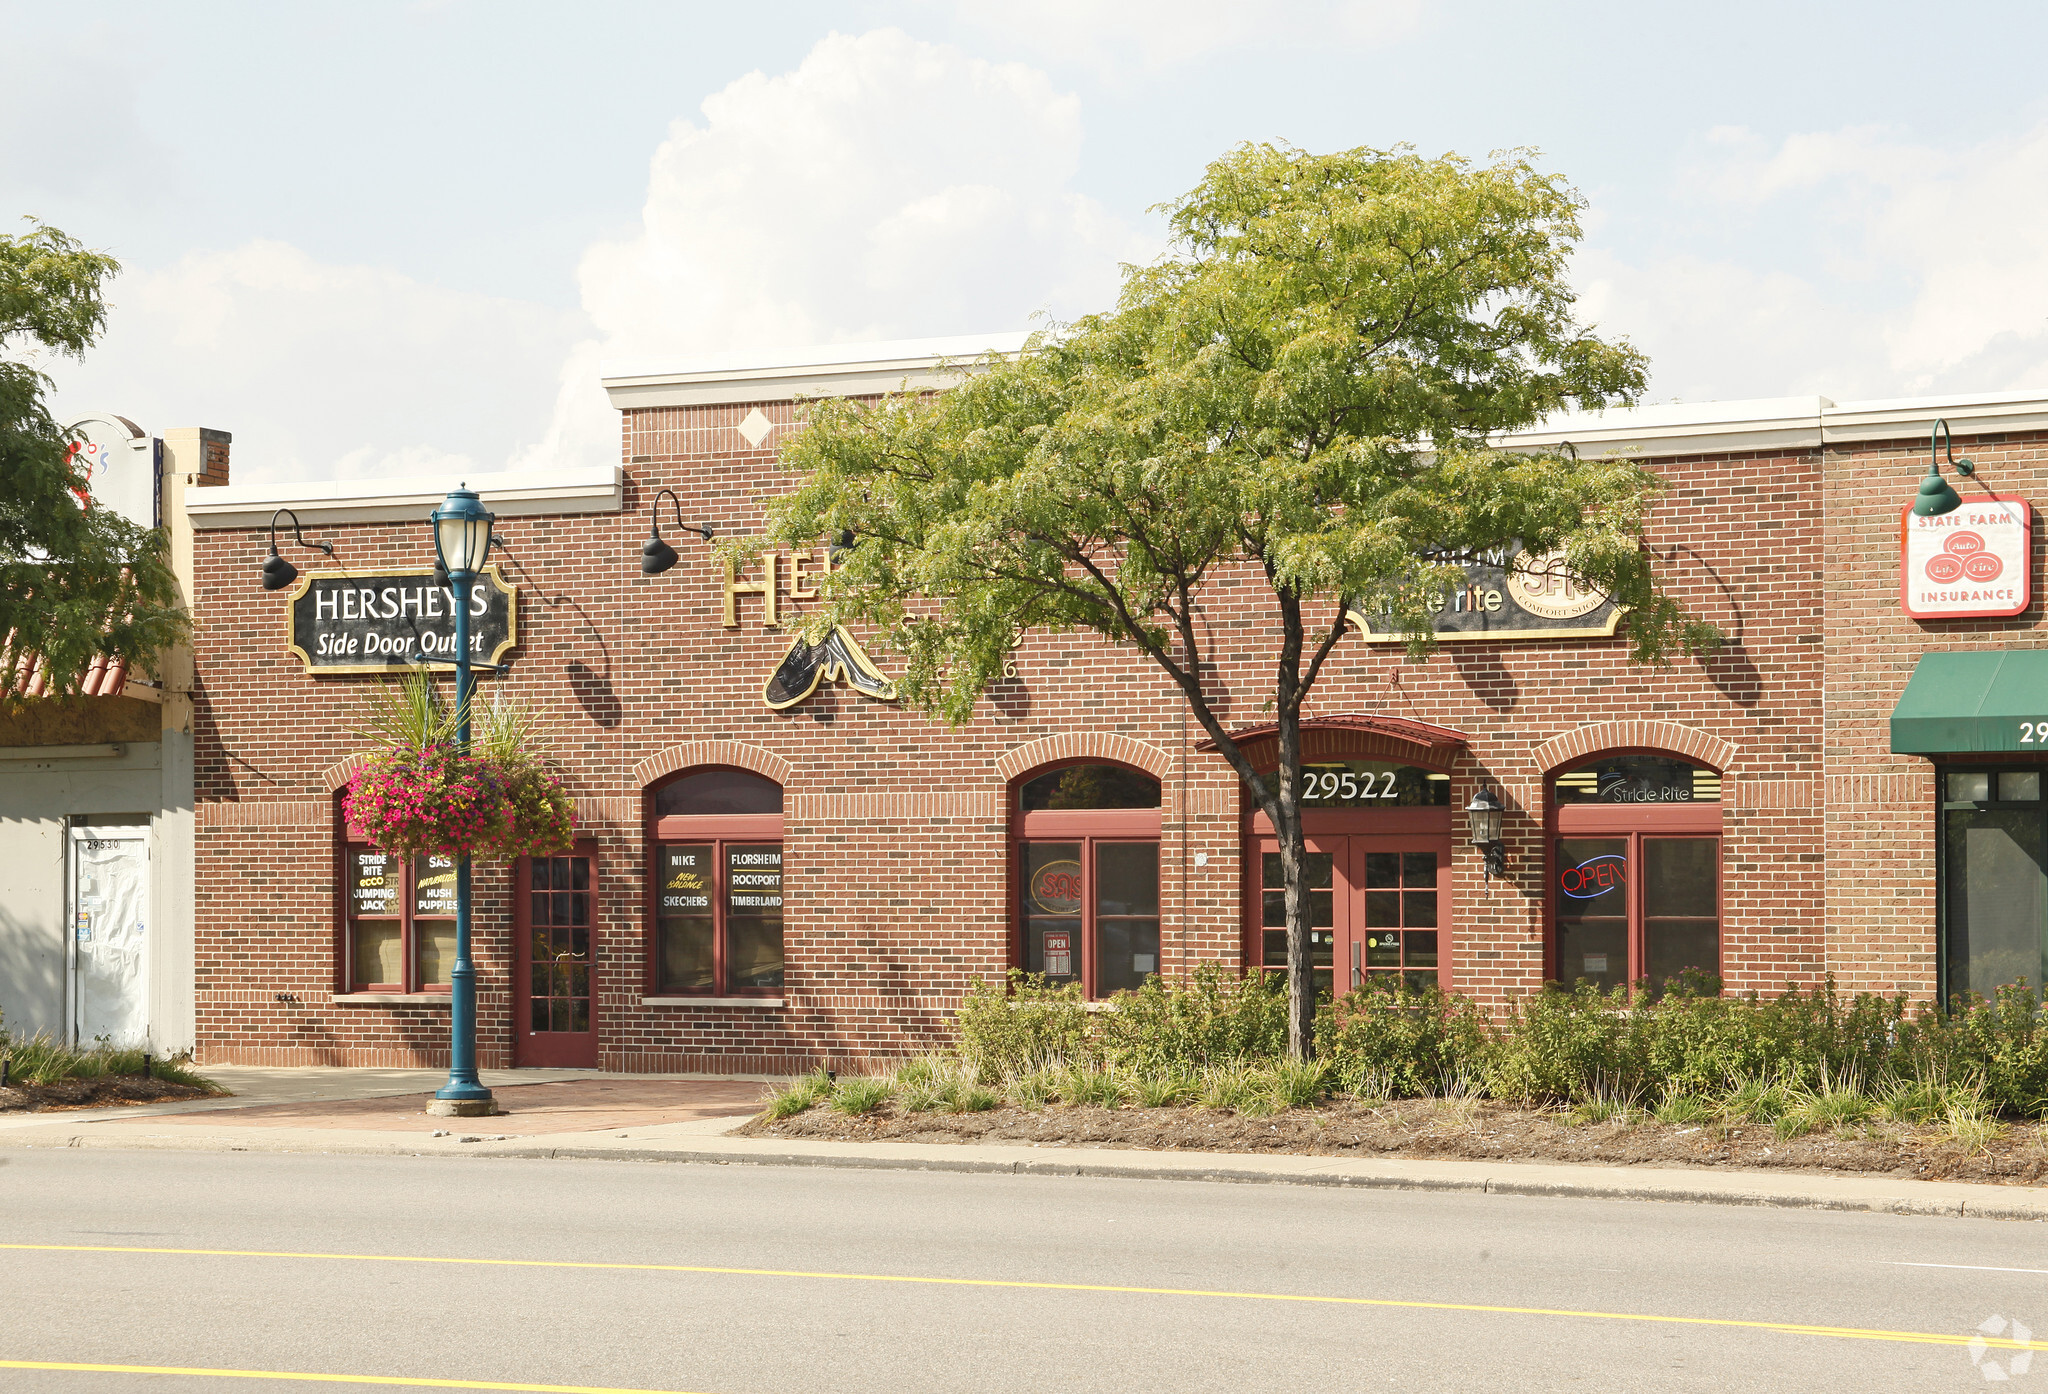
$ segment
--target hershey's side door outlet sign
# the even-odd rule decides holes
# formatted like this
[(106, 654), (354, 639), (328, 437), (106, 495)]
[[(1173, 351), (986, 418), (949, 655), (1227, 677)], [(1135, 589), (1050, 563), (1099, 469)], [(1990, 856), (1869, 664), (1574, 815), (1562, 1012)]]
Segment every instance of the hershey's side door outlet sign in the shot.
[(1952, 512), (1933, 516), (1915, 515), (1909, 505), (1902, 511), (1900, 593), (1905, 614), (1918, 619), (2008, 617), (2025, 612), (2031, 601), (2031, 510), (2027, 500), (2013, 496), (1981, 495), (1968, 498)]
[[(307, 574), (289, 594), (286, 609), (286, 645), (312, 675), (402, 672), (414, 667), (403, 660), (417, 653), (437, 672), (454, 669), (456, 592), (430, 570), (417, 572)], [(495, 665), (517, 642), (517, 592), (493, 563), (477, 575), (469, 594), (471, 662)]]

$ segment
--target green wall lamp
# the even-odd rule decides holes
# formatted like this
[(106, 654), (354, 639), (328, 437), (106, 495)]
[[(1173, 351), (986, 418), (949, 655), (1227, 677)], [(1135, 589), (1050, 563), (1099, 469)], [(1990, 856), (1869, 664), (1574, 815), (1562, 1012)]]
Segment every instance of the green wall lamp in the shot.
[(1934, 516), (1948, 513), (1961, 505), (1961, 499), (1941, 473), (1940, 465), (1944, 454), (1958, 476), (1968, 478), (1974, 475), (1975, 465), (1969, 458), (1958, 458), (1953, 455), (1951, 435), (1945, 419), (1938, 419), (1934, 424), (1930, 438), (1930, 458), (1927, 475), (1922, 480), (1912, 508), (1913, 513), (1920, 516)]

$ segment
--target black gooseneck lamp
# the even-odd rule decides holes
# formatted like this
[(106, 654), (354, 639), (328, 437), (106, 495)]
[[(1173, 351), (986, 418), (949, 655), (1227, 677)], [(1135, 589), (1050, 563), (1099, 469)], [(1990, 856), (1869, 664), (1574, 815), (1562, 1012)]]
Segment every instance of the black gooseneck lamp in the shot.
[(695, 532), (708, 541), (714, 537), (710, 524), (690, 525), (683, 522), (678, 498), (672, 490), (663, 487), (656, 495), (650, 509), (650, 534), (642, 549), (641, 572), (647, 576), (661, 574), (674, 566), (679, 559), (677, 552), (662, 539), (658, 525), (658, 514), (660, 499), (665, 496), (671, 501), (675, 517), (675, 524), (680, 531)]
[(1482, 851), (1484, 858), (1484, 879), (1489, 882), (1495, 876), (1504, 876), (1506, 847), (1501, 837), (1502, 817), (1506, 809), (1490, 786), (1481, 785), (1465, 809), (1469, 820), (1470, 844)]
[(281, 508), (275, 511), (270, 522), (270, 544), (268, 558), (262, 563), (263, 587), (266, 591), (276, 591), (291, 585), (299, 575), (298, 569), (280, 555), (277, 545), (277, 521), (280, 516), (290, 515), (294, 540), (301, 546), (322, 551), (330, 557), (335, 554), (332, 544), (306, 540), (302, 534), (300, 521), (295, 512), (287, 508)]

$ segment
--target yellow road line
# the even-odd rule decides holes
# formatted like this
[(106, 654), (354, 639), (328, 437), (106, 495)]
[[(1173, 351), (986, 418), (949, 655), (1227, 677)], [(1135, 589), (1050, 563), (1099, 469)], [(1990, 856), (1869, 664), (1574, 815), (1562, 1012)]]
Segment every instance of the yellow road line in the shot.
[(1779, 1333), (1961, 1347), (1981, 1339), (1987, 1349), (2048, 1350), (2048, 1340), (2023, 1342), (1973, 1331), (1961, 1334), (1913, 1332), (1784, 1322), (1418, 1300), (1098, 1284), (710, 1266), (610, 1262), (151, 1247), (0, 1243), (0, 1250), (285, 1259), (545, 1269), (613, 1271), (763, 1277), (872, 1283), (1162, 1296), (1571, 1318), (1768, 1331)]
[(686, 1394), (682, 1391), (661, 1391), (578, 1385), (560, 1385), (416, 1377), (167, 1366), (38, 1361), (0, 1360), (0, 1369), (98, 1373), (168, 1375), (217, 1378), (256, 1379), (427, 1388), (499, 1391), (516, 1391), (522, 1394)]

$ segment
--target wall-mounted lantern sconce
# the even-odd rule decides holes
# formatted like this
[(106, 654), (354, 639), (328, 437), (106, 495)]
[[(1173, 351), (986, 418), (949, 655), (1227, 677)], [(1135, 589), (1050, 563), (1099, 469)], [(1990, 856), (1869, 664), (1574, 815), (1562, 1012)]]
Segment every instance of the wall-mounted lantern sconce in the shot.
[(1934, 424), (1930, 438), (1930, 458), (1927, 475), (1923, 478), (1911, 511), (1918, 516), (1935, 516), (1947, 513), (1960, 506), (1962, 500), (1942, 475), (1940, 467), (1944, 453), (1958, 476), (1968, 478), (1974, 475), (1975, 466), (1971, 459), (1954, 457), (1952, 449), (1952, 441), (1946, 421), (1939, 418)]
[(658, 512), (660, 499), (665, 496), (671, 501), (679, 531), (695, 532), (708, 541), (714, 536), (710, 524), (689, 525), (682, 522), (679, 501), (672, 490), (664, 488), (657, 493), (650, 510), (650, 535), (642, 549), (641, 572), (648, 576), (660, 574), (673, 567), (679, 559), (677, 552), (660, 537), (658, 525)]
[(291, 585), (299, 575), (297, 568), (279, 554), (276, 535), (278, 516), (291, 515), (294, 540), (301, 546), (322, 551), (332, 558), (335, 550), (331, 544), (306, 540), (302, 535), (300, 521), (295, 513), (287, 508), (280, 508), (274, 512), (270, 525), (270, 545), (268, 557), (262, 564), (263, 590), (276, 591)]
[(1469, 819), (1470, 843), (1481, 850), (1484, 856), (1484, 876), (1487, 881), (1505, 872), (1505, 844), (1501, 838), (1502, 818), (1505, 808), (1491, 787), (1481, 785), (1465, 809)]

